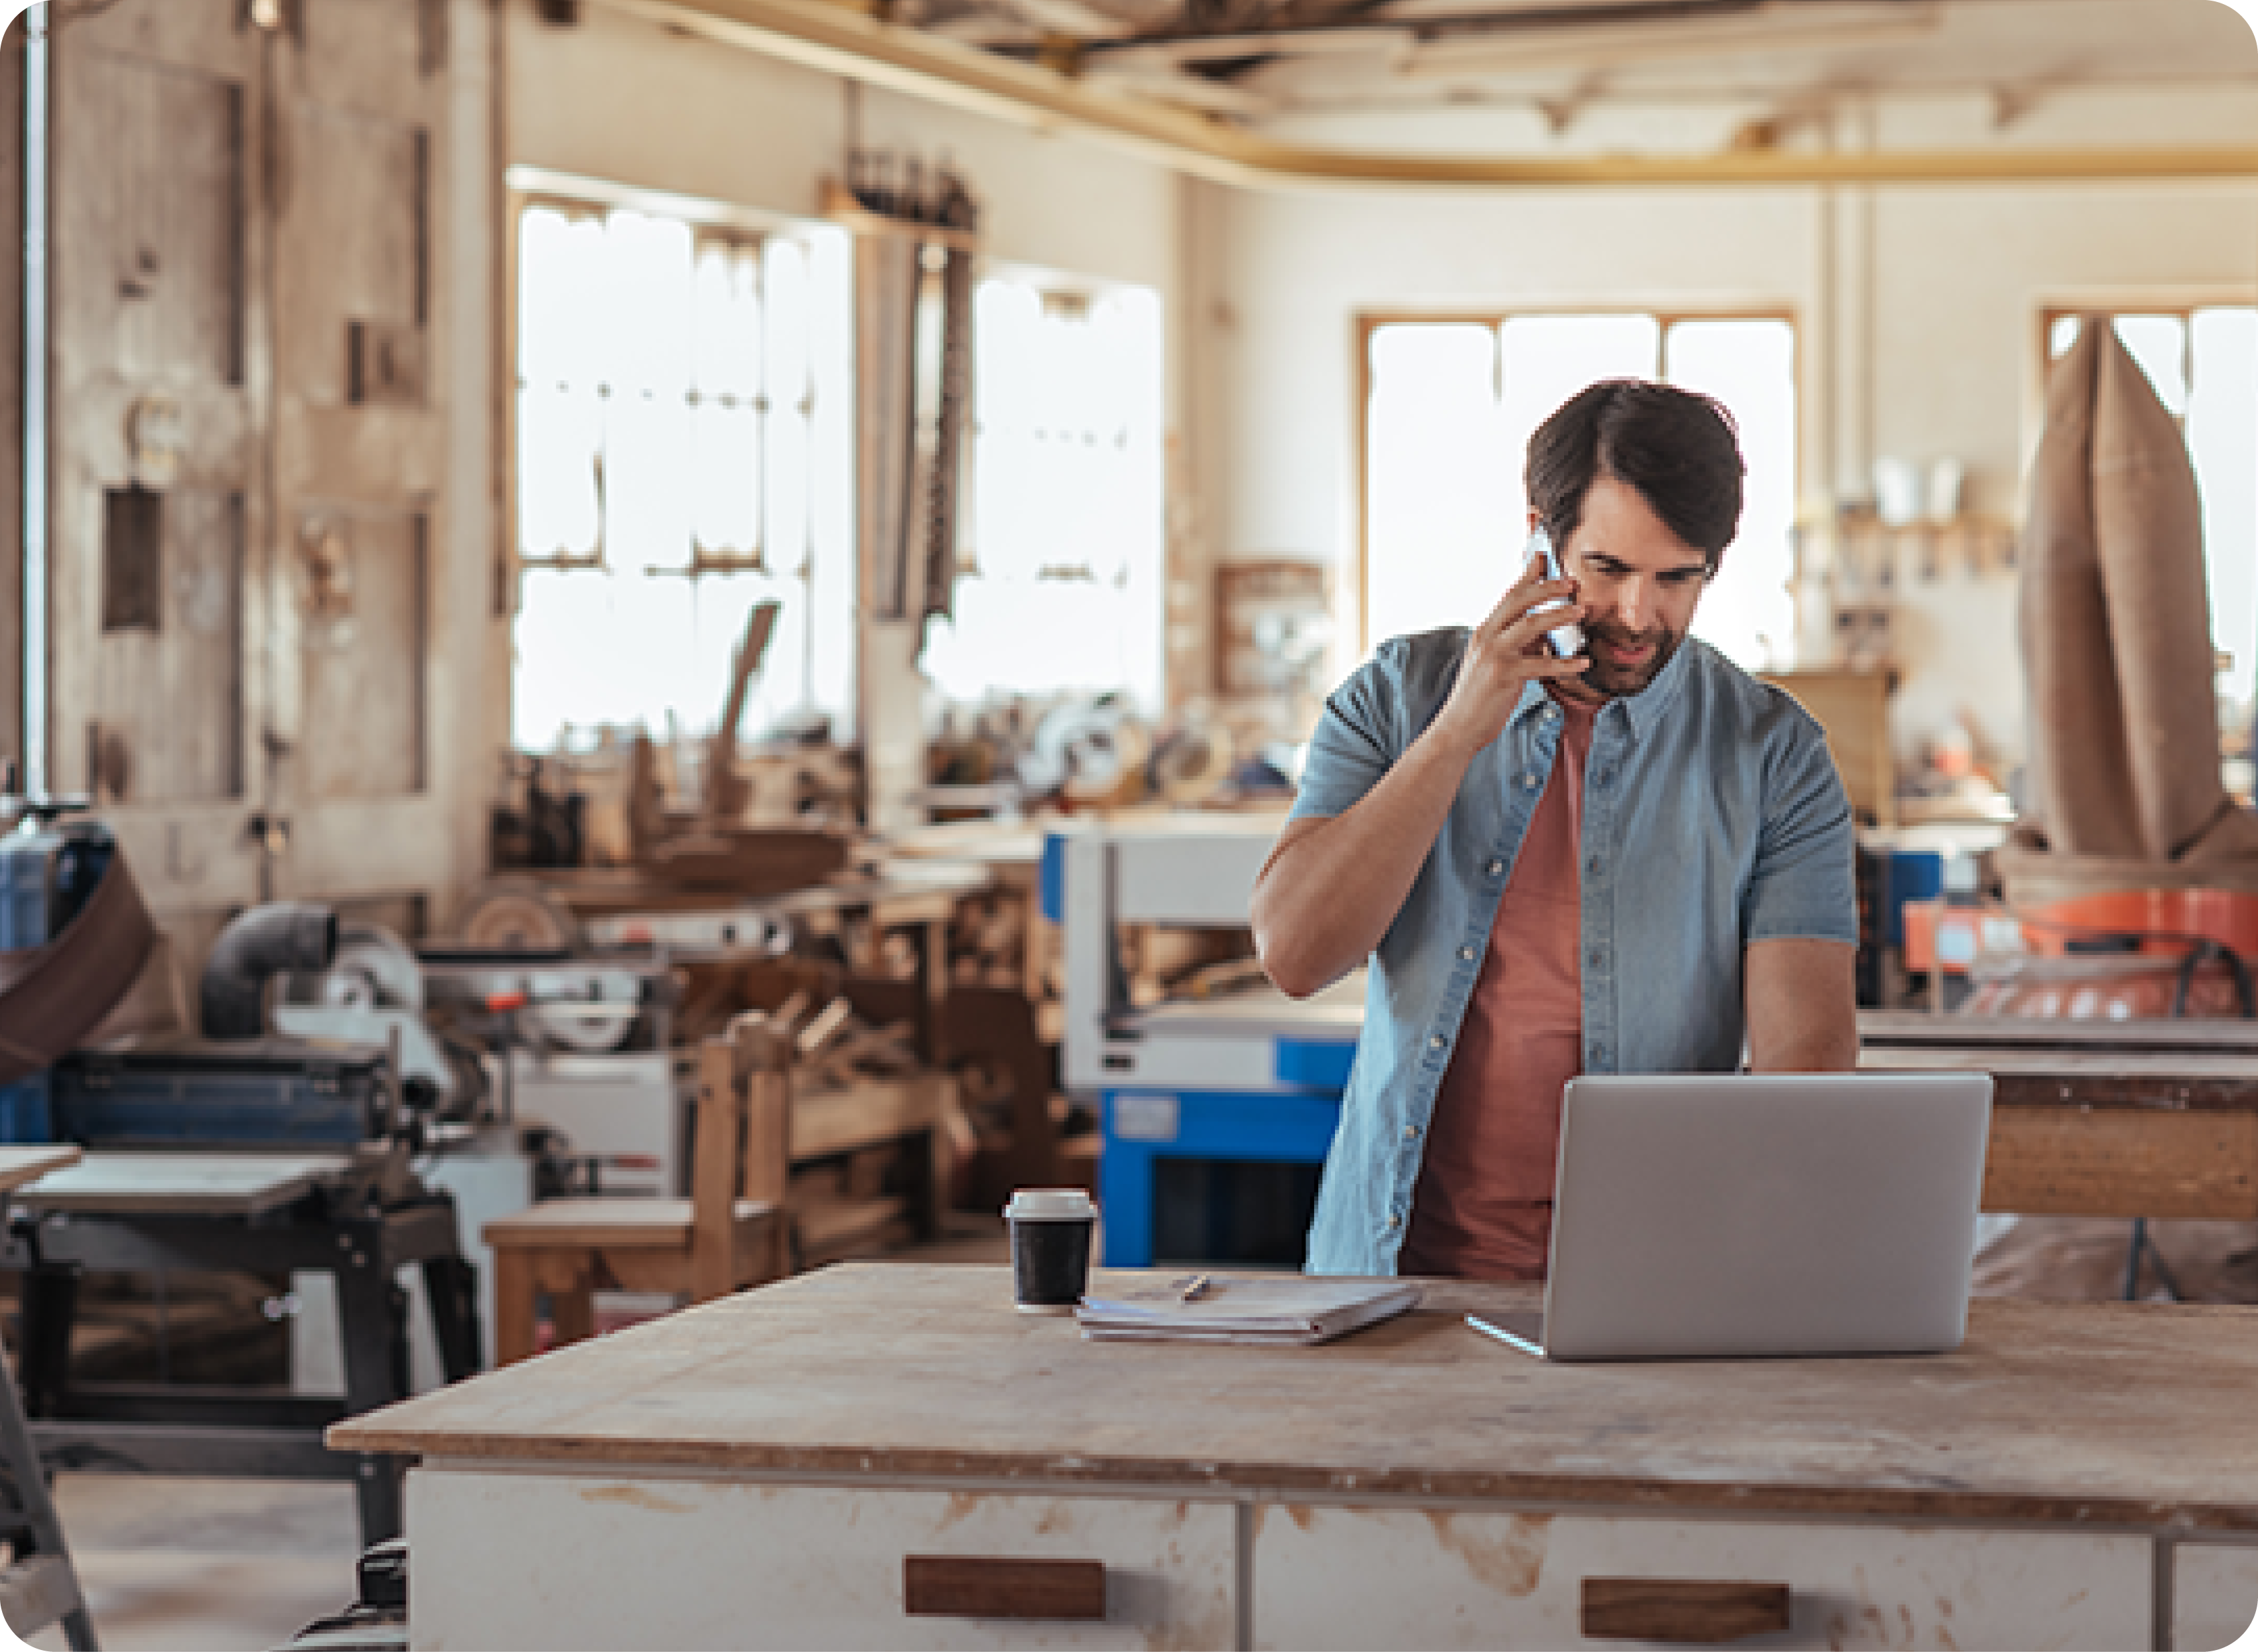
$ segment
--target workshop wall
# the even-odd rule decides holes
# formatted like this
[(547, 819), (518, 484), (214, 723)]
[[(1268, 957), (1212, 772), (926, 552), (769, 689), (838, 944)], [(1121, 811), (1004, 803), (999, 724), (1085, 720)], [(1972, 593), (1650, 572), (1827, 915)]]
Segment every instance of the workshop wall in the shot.
[[(1959, 457), (1968, 468), (1967, 508), (1983, 516), (2018, 517), (2022, 467), (2036, 436), (2042, 363), (2037, 315), (2049, 304), (2258, 298), (2258, 189), (2237, 183), (1855, 188), (1230, 193), (1215, 236), (1218, 295), (1204, 329), (1226, 369), (1208, 464), (1234, 482), (1217, 536), (1225, 562), (1295, 556), (1334, 564), (1352, 592), (1357, 528), (1355, 317), (1375, 311), (1784, 303), (1799, 320), (1805, 509), (1814, 516), (1869, 494), (1875, 457)], [(1895, 745), (1907, 760), (1950, 722), (1967, 719), (1985, 753), (2010, 764), (2024, 752), (2013, 575), (1949, 567), (1900, 586), (1893, 623), (1901, 682), (1893, 709)], [(2056, 94), (1995, 131), (1990, 99), (1970, 96), (1838, 115), (1833, 140), (1846, 146), (1960, 147), (1997, 143), (2055, 147), (2244, 141), (2258, 109), (2249, 92), (2199, 90), (2155, 97)], [(1353, 147), (1389, 141), (1473, 152), (1501, 147), (1500, 114), (1484, 112), (1298, 123), (1292, 137)], [(1598, 152), (1634, 127), (1670, 137), (1664, 116), (1587, 120), (1562, 148)], [(1678, 119), (1677, 144), (1708, 147), (1747, 112), (1723, 106)], [(1353, 614), (1335, 665), (1344, 673), (1356, 658)]]
[[(48, 773), (52, 790), (93, 794), (190, 975), (231, 911), (275, 896), (330, 898), (351, 911), (443, 918), (446, 901), (481, 874), (501, 702), (489, 692), (503, 644), (492, 578), (496, 483), (492, 0), (409, 8), (332, 8), (288, 51), (266, 51), (232, 0), (126, 0), (70, 12), (51, 60)], [(9, 636), (0, 727), (13, 721), (21, 642)], [(238, 141), (244, 110), (274, 137), (272, 152)], [(252, 259), (227, 252), (226, 225), (239, 221)], [(0, 352), (0, 384), (21, 379), (12, 343)], [(21, 124), (12, 91), (0, 114)]]

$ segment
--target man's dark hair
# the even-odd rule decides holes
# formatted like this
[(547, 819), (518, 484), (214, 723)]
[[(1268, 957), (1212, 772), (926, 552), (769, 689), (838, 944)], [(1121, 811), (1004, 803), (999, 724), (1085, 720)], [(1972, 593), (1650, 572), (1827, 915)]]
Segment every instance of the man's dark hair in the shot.
[(1743, 466), (1732, 416), (1722, 403), (1706, 395), (1657, 382), (1627, 379), (1598, 381), (1572, 398), (1537, 428), (1528, 445), (1525, 478), (1528, 500), (1559, 548), (1576, 530), (1589, 487), (1603, 477), (1634, 486), (1667, 528), (1686, 543), (1703, 552), (1713, 572), (1737, 529), (1743, 502)]

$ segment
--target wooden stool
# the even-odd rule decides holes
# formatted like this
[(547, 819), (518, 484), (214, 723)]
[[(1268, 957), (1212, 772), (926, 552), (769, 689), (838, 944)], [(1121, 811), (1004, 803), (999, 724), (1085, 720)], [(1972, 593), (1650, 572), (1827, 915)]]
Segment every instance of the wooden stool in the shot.
[(586, 1339), (593, 1332), (592, 1295), (598, 1288), (686, 1294), (698, 1302), (786, 1275), (786, 1223), (782, 1208), (788, 1163), (790, 1042), (755, 1014), (733, 1023), (727, 1036), (707, 1039), (699, 1051), (692, 1198), (580, 1197), (546, 1201), (483, 1227), (494, 1255), (496, 1364), (512, 1364), (534, 1353), (536, 1296), (550, 1296), (557, 1344)]

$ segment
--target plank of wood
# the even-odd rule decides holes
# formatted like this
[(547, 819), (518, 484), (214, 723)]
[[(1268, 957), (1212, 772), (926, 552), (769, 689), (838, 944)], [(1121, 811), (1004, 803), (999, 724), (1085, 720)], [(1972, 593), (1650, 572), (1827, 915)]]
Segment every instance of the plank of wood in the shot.
[(793, 1163), (802, 1163), (934, 1128), (939, 1121), (948, 1079), (933, 1074), (900, 1079), (865, 1081), (841, 1088), (802, 1090), (795, 1088), (792, 1099), (791, 1154)]
[(680, 1247), (688, 1244), (692, 1217), (692, 1201), (682, 1198), (621, 1197), (550, 1199), (485, 1224), (481, 1231), (487, 1244), (499, 1248), (584, 1244), (605, 1247)]
[(185, 1151), (175, 1152), (92, 1152), (75, 1165), (52, 1173), (15, 1195), (27, 1209), (88, 1215), (184, 1215), (257, 1216), (290, 1203), (347, 1168), (344, 1155), (297, 1156)]
[(1984, 1210), (2032, 1215), (2258, 1219), (2258, 1113), (2216, 1111), (2156, 1112), (2093, 1107), (1996, 1107), (1992, 1115), (1982, 1195)]
[(1031, 1620), (1104, 1620), (1106, 1615), (1106, 1578), (1104, 1563), (1093, 1560), (910, 1555), (904, 1557), (905, 1613), (907, 1616)]
[(1580, 1607), (1581, 1634), (1591, 1638), (1634, 1640), (1668, 1644), (1720, 1644), (1751, 1636), (1786, 1633), (1790, 1627), (1790, 1588), (1785, 1584), (1645, 1578), (1635, 1578), (1587, 1577), (1581, 1580)]
[(814, 1266), (856, 1251), (879, 1248), (893, 1237), (907, 1238), (908, 1201), (901, 1195), (879, 1195), (861, 1199), (826, 1198), (792, 1206), (792, 1214), (803, 1266)]
[(1881, 1072), (1975, 1071), (1993, 1076), (1995, 1109), (2078, 1106), (2161, 1111), (2258, 1112), (2258, 1060), (2243, 1054), (2124, 1051), (2089, 1048), (2050, 1051), (2015, 1048), (1870, 1046), (1860, 1051), (1860, 1070)]
[[(1556, 1365), (1519, 1355), (1466, 1327), (1460, 1316), (1535, 1308), (1537, 1287), (1431, 1281), (1419, 1310), (1313, 1350), (1083, 1342), (1072, 1321), (1015, 1314), (1007, 1268), (848, 1263), (701, 1306), (604, 1340), (568, 1361), (535, 1361), (350, 1420), (330, 1430), (332, 1446), (453, 1458), (837, 1477), (855, 1483), (955, 1475), (1040, 1487), (1353, 1500), (1397, 1496), (1653, 1511), (2056, 1521), (2258, 1533), (2258, 1432), (2247, 1426), (2247, 1395), (2258, 1392), (2258, 1308), (1978, 1301), (1960, 1351), (1916, 1358)], [(1094, 1290), (1151, 1277), (1104, 1269)]]
[(28, 1145), (0, 1146), (0, 1195), (11, 1193), (52, 1173), (78, 1163), (82, 1156), (82, 1150), (73, 1143)]
[(2133, 1086), (2176, 1083), (2217, 1089), (2247, 1107), (2258, 1107), (2258, 1055), (2234, 1052), (2123, 1050), (2086, 1046), (2047, 1051), (2017, 1046), (1885, 1046), (1863, 1048), (1859, 1056), (1862, 1071), (1986, 1071), (1999, 1076), (2048, 1079), (2091, 1091), (2092, 1099), (2106, 1099), (2112, 1091)]
[(1902, 1011), (1861, 1010), (1857, 1020), (1862, 1044), (1867, 1047), (2026, 1048), (2050, 1051), (2086, 1048), (2132, 1051), (2258, 1053), (2258, 1022), (2211, 1019), (2192, 1020), (2087, 1021), (2058, 1018), (1964, 1017)]

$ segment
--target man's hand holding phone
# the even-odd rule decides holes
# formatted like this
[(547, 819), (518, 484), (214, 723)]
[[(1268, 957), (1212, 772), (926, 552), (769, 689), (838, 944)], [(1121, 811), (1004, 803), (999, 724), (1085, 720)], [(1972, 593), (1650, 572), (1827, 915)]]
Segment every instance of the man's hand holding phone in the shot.
[(1590, 665), (1579, 621), (1585, 614), (1573, 582), (1563, 578), (1546, 532), (1540, 527), (1531, 539), (1528, 566), (1490, 614), (1473, 630), (1451, 694), (1433, 727), (1467, 759), (1499, 736), (1530, 681), (1571, 679), (1581, 675)]

